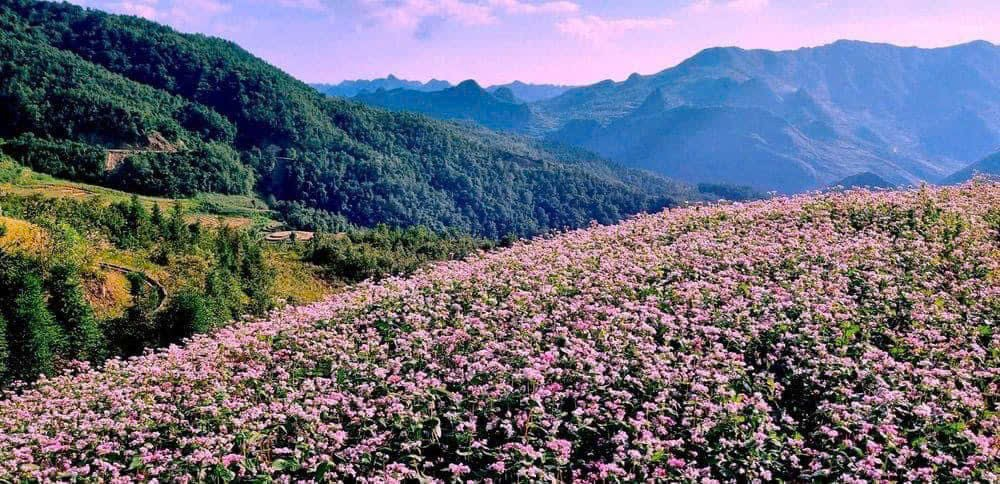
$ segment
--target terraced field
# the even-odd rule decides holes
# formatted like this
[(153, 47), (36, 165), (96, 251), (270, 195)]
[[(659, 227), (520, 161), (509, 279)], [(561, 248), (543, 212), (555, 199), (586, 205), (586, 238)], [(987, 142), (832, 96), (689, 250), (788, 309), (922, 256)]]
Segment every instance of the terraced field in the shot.
[[(249, 196), (206, 194), (187, 199), (173, 199), (158, 197), (142, 196), (138, 197), (148, 209), (157, 204), (164, 213), (177, 203), (189, 213), (185, 216), (189, 223), (198, 222), (207, 227), (217, 227), (224, 225), (242, 228), (258, 224), (262, 230), (280, 225), (271, 220), (271, 214), (263, 202)], [(5, 192), (21, 196), (36, 196), (82, 200), (97, 198), (107, 203), (126, 201), (133, 196), (129, 193), (93, 185), (61, 180), (23, 168), (23, 173), (16, 179), (0, 184), (0, 193)]]

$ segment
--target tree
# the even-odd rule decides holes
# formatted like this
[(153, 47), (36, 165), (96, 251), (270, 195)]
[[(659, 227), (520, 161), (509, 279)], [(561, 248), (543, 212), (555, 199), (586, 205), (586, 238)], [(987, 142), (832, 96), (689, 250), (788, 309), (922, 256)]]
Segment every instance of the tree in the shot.
[(82, 360), (97, 362), (103, 357), (105, 349), (103, 335), (92, 310), (85, 298), (78, 270), (73, 265), (61, 264), (51, 268), (48, 286), (50, 295), (49, 304), (55, 319), (66, 336), (68, 353), (71, 357)]
[(157, 236), (162, 236), (162, 232), (164, 225), (164, 220), (162, 212), (159, 203), (154, 203), (153, 207), (151, 210), (150, 221), (153, 226), (153, 228), (156, 232)]
[(152, 317), (153, 312), (159, 303), (159, 298), (149, 287), (143, 275), (138, 273), (129, 273), (128, 277), (132, 299), (132, 305), (128, 308), (123, 316), (111, 321), (109, 325), (108, 338), (116, 353), (124, 355), (132, 355), (140, 353), (145, 347), (155, 342), (157, 334)]
[(20, 289), (14, 303), (13, 313), (8, 328), (13, 363), (12, 372), (16, 378), (30, 380), (41, 374), (51, 375), (55, 372), (57, 355), (64, 346), (65, 342), (63, 335), (46, 306), (41, 278), (34, 274), (24, 274), (20, 281)]
[(175, 247), (179, 248), (184, 246), (189, 240), (189, 231), (183, 217), (183, 209), (179, 203), (175, 203), (172, 207), (169, 217), (163, 230), (163, 237)]
[(207, 332), (214, 326), (212, 313), (202, 294), (194, 288), (184, 288), (172, 296), (167, 306), (157, 317), (157, 327), (160, 345), (167, 345), (180, 339), (194, 334)]
[(267, 264), (260, 244), (255, 242), (244, 233), (241, 242), (243, 246), (240, 270), (241, 286), (249, 301), (247, 310), (253, 314), (262, 314), (273, 307), (272, 293), (275, 276), (275, 271)]

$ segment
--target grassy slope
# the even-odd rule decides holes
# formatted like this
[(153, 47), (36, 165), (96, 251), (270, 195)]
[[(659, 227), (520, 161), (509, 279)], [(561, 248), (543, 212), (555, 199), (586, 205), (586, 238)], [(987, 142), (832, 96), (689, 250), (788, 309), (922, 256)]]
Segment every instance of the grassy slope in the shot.
[[(100, 242), (90, 244), (87, 248), (90, 271), (85, 280), (89, 299), (100, 316), (119, 315), (128, 304), (128, 291), (120, 273), (100, 267), (103, 262), (131, 268), (163, 283), (169, 290), (181, 287), (187, 281), (200, 279), (208, 268), (207, 261), (194, 257), (180, 258), (164, 266), (153, 263), (146, 251), (124, 251)], [(201, 222), (203, 226), (214, 228), (225, 225), (261, 230), (270, 229), (277, 225), (263, 201), (247, 196), (203, 194), (192, 198), (180, 199), (140, 196), (140, 200), (149, 208), (158, 204), (165, 214), (175, 204), (180, 204), (187, 213), (185, 217), (189, 223)], [(267, 257), (278, 271), (276, 283), (276, 296), (278, 300), (300, 303), (316, 302), (332, 292), (334, 287), (319, 277), (319, 269), (301, 261), (291, 248), (281, 245), (269, 245)], [(20, 174), (0, 185), (0, 192), (25, 197), (37, 196), (81, 200), (95, 198), (107, 204), (129, 200), (133, 194), (103, 187), (63, 180), (23, 168)], [(7, 234), (0, 238), (0, 248), (26, 249), (36, 254), (45, 250), (48, 238), (43, 228), (25, 221), (8, 217), (0, 217), (0, 222), (7, 226)]]

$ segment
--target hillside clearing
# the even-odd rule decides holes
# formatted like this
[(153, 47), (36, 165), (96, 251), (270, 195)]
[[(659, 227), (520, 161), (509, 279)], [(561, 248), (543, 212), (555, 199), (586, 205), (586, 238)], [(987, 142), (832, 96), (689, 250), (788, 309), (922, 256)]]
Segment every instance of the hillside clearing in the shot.
[[(148, 210), (157, 204), (165, 214), (177, 203), (188, 213), (185, 218), (188, 223), (197, 222), (206, 227), (215, 228), (226, 225), (236, 228), (243, 228), (257, 224), (262, 228), (274, 228), (276, 223), (271, 218), (272, 214), (263, 201), (253, 197), (236, 195), (201, 194), (190, 198), (180, 199), (146, 196), (139, 196), (140, 200)], [(0, 184), (0, 192), (22, 197), (39, 196), (49, 198), (62, 198), (76, 200), (98, 199), (107, 204), (128, 201), (134, 194), (99, 186), (63, 180), (22, 168), (23, 173), (14, 180)]]

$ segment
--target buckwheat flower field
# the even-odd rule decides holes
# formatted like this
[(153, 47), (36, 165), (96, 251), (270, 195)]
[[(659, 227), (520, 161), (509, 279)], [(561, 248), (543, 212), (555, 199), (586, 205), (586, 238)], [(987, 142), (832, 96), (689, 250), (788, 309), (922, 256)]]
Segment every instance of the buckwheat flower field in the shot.
[(1000, 185), (977, 182), (960, 187), (887, 192), (856, 191), (778, 199), (748, 204), (679, 209), (541, 239), (468, 261), (438, 264), (413, 277), (360, 285), (321, 304), (276, 312), (266, 320), (244, 322), (143, 357), (47, 380), (0, 403), (0, 477), (12, 481), (172, 481), (240, 480), (393, 482), (698, 481), (997, 481), (1000, 477), (1000, 332)]

